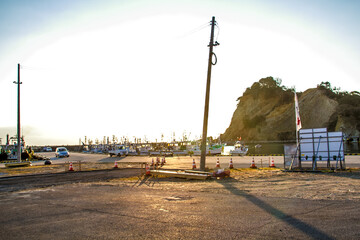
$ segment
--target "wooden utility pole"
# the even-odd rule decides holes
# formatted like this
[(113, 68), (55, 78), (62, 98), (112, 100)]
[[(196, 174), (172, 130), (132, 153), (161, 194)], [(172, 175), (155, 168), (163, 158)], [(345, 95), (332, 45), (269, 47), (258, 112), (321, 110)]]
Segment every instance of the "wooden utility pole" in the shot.
[(214, 15), (212, 18), (211, 25), (211, 31), (209, 47), (208, 71), (207, 76), (206, 92), (205, 101), (204, 117), (203, 126), (203, 130), (201, 148), (201, 149), (200, 170), (204, 171), (205, 169), (206, 155), (206, 149), (207, 129), (208, 123), (209, 103), (210, 92), (211, 72), (213, 63), (212, 62), (212, 58), (214, 54), (213, 51), (213, 47), (218, 45), (217, 41), (214, 45), (214, 28), (216, 23)]

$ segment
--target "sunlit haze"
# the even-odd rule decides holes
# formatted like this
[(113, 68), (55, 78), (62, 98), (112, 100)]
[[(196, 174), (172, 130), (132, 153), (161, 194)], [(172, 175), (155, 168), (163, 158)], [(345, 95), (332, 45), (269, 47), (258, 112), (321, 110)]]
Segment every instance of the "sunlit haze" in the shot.
[(17, 64), (21, 63), (21, 123), (26, 142), (31, 145), (76, 144), (85, 137), (102, 140), (104, 136), (128, 137), (131, 141), (136, 137), (153, 141), (170, 140), (175, 132), (175, 138), (179, 139), (185, 133), (192, 139), (201, 137), (204, 109), (211, 17), (215, 15), (218, 26), (215, 30), (215, 37), (220, 44), (214, 50), (219, 62), (212, 68), (208, 136), (218, 137), (229, 125), (239, 97), (245, 89), (263, 77), (271, 76), (282, 79), (282, 84), (300, 91), (316, 87), (321, 81), (328, 81), (333, 85), (347, 91), (360, 91), (360, 26), (360, 1), (194, 1), (112, 1), (108, 0), (50, 1), (3, 0), (0, 4), (0, 72), (1, 106), (0, 137), (4, 143), (7, 132), (13, 137), (16, 133), (17, 109), (17, 89), (13, 81), (17, 81)]

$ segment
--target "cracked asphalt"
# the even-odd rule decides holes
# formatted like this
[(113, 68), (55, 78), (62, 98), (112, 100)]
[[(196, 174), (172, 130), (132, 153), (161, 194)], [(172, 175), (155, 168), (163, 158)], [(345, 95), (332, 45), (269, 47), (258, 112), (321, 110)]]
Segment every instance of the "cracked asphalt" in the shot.
[(202, 181), (160, 177), (139, 177), (139, 169), (120, 169), (83, 172), (50, 174), (0, 178), (0, 239), (281, 239), (360, 239), (360, 177), (358, 172), (326, 174), (300, 173), (285, 173), (278, 170), (265, 171), (255, 170), (232, 170), (231, 178)]

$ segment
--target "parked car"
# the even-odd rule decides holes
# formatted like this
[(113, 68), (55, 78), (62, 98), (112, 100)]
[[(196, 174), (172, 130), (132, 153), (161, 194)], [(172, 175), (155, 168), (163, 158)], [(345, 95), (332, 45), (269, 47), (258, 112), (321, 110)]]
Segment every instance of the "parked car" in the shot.
[(67, 149), (64, 147), (58, 147), (57, 149), (56, 147), (55, 156), (56, 157), (58, 158), (63, 157), (69, 157), (69, 153)]
[(45, 152), (52, 152), (52, 148), (50, 147), (44, 147), (43, 150)]

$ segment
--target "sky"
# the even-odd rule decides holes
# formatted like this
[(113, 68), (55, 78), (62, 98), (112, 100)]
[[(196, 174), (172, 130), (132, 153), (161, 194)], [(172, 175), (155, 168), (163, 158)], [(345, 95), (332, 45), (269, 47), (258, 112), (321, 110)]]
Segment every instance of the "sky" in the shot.
[(185, 134), (191, 139), (199, 138), (202, 133), (210, 33), (210, 22), (213, 15), (216, 19), (215, 39), (221, 44), (213, 49), (219, 61), (212, 68), (208, 136), (218, 137), (229, 125), (237, 103), (236, 99), (256, 81), (269, 76), (282, 79), (282, 84), (300, 91), (315, 87), (324, 80), (344, 91), (360, 91), (360, 1), (320, 0), (311, 1), (275, 0), (221, 0), (184, 0), (180, 1), (150, 0), (45, 0), (1, 0), (0, 5), (0, 100), (1, 104), (0, 137), (4, 145), (6, 134), (16, 135), (17, 113), (17, 86), (12, 82), (17, 81), (17, 63), (21, 64), (21, 118), (22, 132), (28, 145), (77, 144), (85, 138), (102, 140), (104, 136), (125, 137), (131, 141), (136, 137), (150, 141), (170, 141), (174, 136), (178, 140)]

